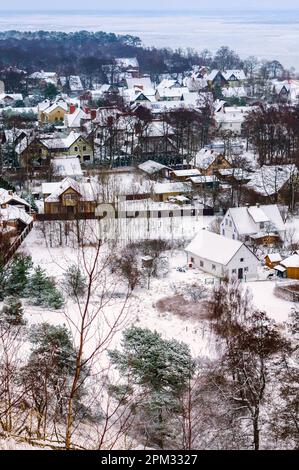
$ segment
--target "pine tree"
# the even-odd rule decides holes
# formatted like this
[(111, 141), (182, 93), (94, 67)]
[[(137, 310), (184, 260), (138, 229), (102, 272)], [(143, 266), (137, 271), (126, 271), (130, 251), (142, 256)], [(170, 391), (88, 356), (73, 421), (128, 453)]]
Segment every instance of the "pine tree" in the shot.
[(10, 297), (8, 298), (7, 298), (3, 308), (2, 309), (0, 316), (0, 321), (15, 326), (25, 325), (26, 323), (25, 318), (24, 320), (23, 313), (22, 303), (19, 298), (14, 297)]
[(52, 308), (57, 309), (61, 308), (63, 304), (63, 298), (61, 294), (57, 289), (54, 281), (46, 275), (45, 271), (39, 266), (37, 266), (34, 271), (33, 275), (29, 279), (26, 290), (26, 296), (29, 297), (33, 305), (40, 306), (48, 307)]
[[(163, 449), (168, 439), (175, 439), (175, 429), (173, 425), (173, 419), (180, 410), (180, 399), (186, 390), (195, 370), (195, 365), (188, 346), (175, 340), (164, 340), (158, 332), (153, 332), (147, 329), (133, 327), (125, 331), (122, 343), (123, 352), (113, 351), (109, 353), (112, 362), (119, 370), (124, 377), (128, 377), (128, 388), (131, 394), (137, 393), (136, 410), (142, 422), (142, 428), (146, 430), (147, 440)], [(113, 392), (118, 392), (116, 387)]]
[(31, 256), (25, 256), (21, 254), (14, 255), (14, 257), (7, 271), (7, 280), (5, 290), (5, 295), (12, 296), (16, 295), (22, 297), (24, 293), (27, 286), (30, 271), (33, 265)]
[[(31, 405), (37, 412), (37, 436), (44, 438), (45, 424), (48, 420), (50, 413), (52, 420), (57, 419), (61, 427), (61, 418), (65, 418), (66, 403), (72, 384), (72, 377), (76, 368), (76, 350), (73, 345), (70, 332), (65, 325), (54, 326), (47, 323), (43, 323), (32, 327), (29, 333), (29, 337), (32, 347), (28, 362), (22, 369), (21, 374), (22, 382), (27, 390), (30, 390), (30, 395), (32, 400)], [(82, 402), (85, 392), (83, 384), (87, 377), (89, 372), (87, 368), (83, 367), (82, 379), (79, 383), (74, 404), (74, 415), (79, 421), (85, 413), (85, 408)]]

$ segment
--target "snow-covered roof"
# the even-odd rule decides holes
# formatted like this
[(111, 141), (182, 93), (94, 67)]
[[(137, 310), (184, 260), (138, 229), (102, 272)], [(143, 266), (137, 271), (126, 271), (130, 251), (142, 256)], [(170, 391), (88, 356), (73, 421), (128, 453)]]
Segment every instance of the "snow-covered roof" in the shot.
[(72, 128), (80, 128), (81, 126), (81, 120), (84, 119), (90, 119), (90, 114), (85, 113), (81, 108), (77, 108), (72, 114), (66, 114), (64, 117), (64, 121), (66, 126)]
[(149, 160), (145, 162), (138, 165), (138, 168), (146, 173), (151, 174), (157, 173), (158, 172), (164, 169), (167, 169), (168, 167), (158, 162), (152, 161), (153, 160)]
[(229, 88), (224, 87), (223, 89), (222, 87), (222, 95), (226, 98), (239, 98), (246, 97), (247, 95), (247, 93), (244, 87), (227, 87)]
[(57, 184), (57, 185), (53, 192), (46, 198), (45, 202), (59, 202), (61, 195), (70, 188), (77, 192), (81, 197), (82, 200), (87, 201), (96, 201), (96, 195), (93, 187), (91, 182), (83, 183), (79, 183), (67, 176), (64, 180)]
[(190, 183), (187, 183), (176, 182), (172, 183), (156, 183), (154, 186), (153, 190), (155, 194), (165, 194), (170, 193), (168, 194), (175, 193), (183, 193), (192, 192), (192, 187)]
[(219, 183), (219, 179), (214, 175), (199, 175), (201, 176), (197, 176), (189, 178), (192, 183), (195, 184), (215, 183)]
[(66, 177), (66, 176), (75, 177), (83, 176), (83, 174), (79, 158), (76, 156), (65, 156), (61, 157), (55, 157), (51, 162), (54, 174), (59, 176)]
[(72, 92), (79, 92), (83, 90), (84, 88), (82, 84), (81, 79), (79, 76), (70, 76), (69, 79), (69, 87)]
[(282, 263), (280, 264), (287, 268), (299, 268), (299, 256), (298, 254), (294, 254), (280, 262)]
[(191, 177), (200, 176), (200, 171), (197, 169), (187, 169), (185, 170), (173, 170), (172, 173), (174, 175), (177, 177)]
[(252, 206), (248, 208), (248, 212), (252, 218), (255, 223), (268, 222), (270, 220), (262, 208), (257, 206)]
[(270, 196), (275, 194), (282, 189), (283, 186), (289, 181), (291, 177), (297, 175), (298, 171), (294, 164), (288, 164), (286, 165), (275, 165), (263, 166), (252, 174), (250, 181), (247, 183), (247, 187), (264, 196)]
[(270, 253), (266, 256), (269, 258), (270, 262), (278, 262), (282, 261), (282, 257), (281, 257), (280, 253)]
[(51, 72), (39, 71), (41, 72), (36, 72), (32, 73), (29, 77), (31, 79), (38, 79), (42, 80), (51, 79), (55, 79), (57, 76), (56, 72)]
[(219, 70), (215, 69), (213, 69), (209, 74), (205, 76), (205, 79), (208, 81), (213, 81), (215, 79), (219, 72)]
[(224, 72), (222, 72), (223, 77), (228, 81), (232, 80), (234, 76), (237, 80), (246, 80), (246, 76), (244, 71), (240, 69), (231, 69), (233, 70), (228, 70)]
[(126, 80), (126, 84), (128, 89), (132, 89), (137, 88), (141, 90), (148, 89), (153, 89), (153, 85), (151, 81), (150, 77), (143, 77), (141, 78), (127, 78)]
[(180, 86), (177, 81), (178, 80), (172, 79), (168, 79), (166, 78), (162, 80), (157, 87), (157, 90), (163, 89), (165, 88), (169, 88), (178, 87)]
[(206, 148), (202, 148), (195, 156), (191, 161), (191, 164), (196, 167), (201, 169), (204, 170), (208, 169), (211, 164), (220, 156), (220, 153), (214, 150), (213, 150)]
[(75, 132), (76, 131), (71, 131), (69, 135), (67, 137), (63, 138), (58, 138), (60, 137), (48, 139), (42, 139), (41, 141), (46, 148), (51, 149), (67, 149), (71, 147), (80, 137), (82, 137), (80, 134)]
[(133, 58), (117, 58), (115, 59), (116, 65), (122, 68), (139, 68), (139, 64), (137, 58), (135, 57)]
[(164, 88), (158, 89), (158, 92), (161, 99), (165, 98), (169, 99), (174, 98), (182, 98), (185, 93), (186, 95), (189, 93), (190, 93), (188, 88), (186, 87), (182, 87), (178, 88)]
[(48, 107), (43, 109), (43, 111), (45, 114), (49, 114), (57, 109), (61, 108), (62, 110), (66, 111), (68, 110), (68, 106), (66, 102), (62, 100), (55, 102)]
[(11, 206), (9, 205), (5, 208), (0, 210), (1, 219), (6, 221), (19, 220), (23, 222), (24, 224), (29, 225), (32, 221), (33, 223), (33, 218), (23, 209), (16, 206)]
[(223, 169), (219, 169), (218, 171), (220, 175), (226, 177), (230, 177), (230, 176), (236, 179), (241, 181), (244, 180), (249, 180), (251, 176), (251, 173), (246, 170), (242, 168), (225, 168)]
[(274, 270), (284, 273), (286, 270), (286, 268), (280, 265), (278, 265), (274, 267)]
[[(280, 232), (285, 230), (285, 226), (281, 215), (279, 209), (277, 205), (261, 205), (258, 209), (256, 206), (246, 207), (238, 207), (229, 209), (229, 213), (239, 235), (249, 235), (254, 234), (260, 231), (259, 225), (256, 225), (262, 222), (265, 222), (276, 230)], [(256, 222), (254, 219), (255, 216)]]
[(14, 101), (23, 101), (23, 95), (18, 93), (13, 94), (15, 93), (10, 94), (6, 93), (1, 93), (0, 96), (0, 101), (2, 101), (8, 98)]
[(59, 187), (60, 183), (58, 182), (48, 182), (46, 183), (42, 183), (42, 194), (44, 195), (48, 195), (52, 193)]
[(9, 204), (14, 202), (23, 206), (30, 207), (30, 205), (27, 201), (15, 194), (13, 194), (7, 190), (2, 188), (0, 188), (0, 205), (5, 204)]
[(235, 255), (240, 249), (243, 245), (243, 243), (239, 241), (224, 237), (218, 234), (205, 230), (201, 230), (192, 241), (186, 248), (185, 251), (207, 260), (226, 266)]

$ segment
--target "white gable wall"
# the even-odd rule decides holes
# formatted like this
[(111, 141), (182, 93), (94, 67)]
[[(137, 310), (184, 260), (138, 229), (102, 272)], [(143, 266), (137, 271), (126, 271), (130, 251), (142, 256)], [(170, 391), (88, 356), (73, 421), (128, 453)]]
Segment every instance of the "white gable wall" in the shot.
[(220, 234), (228, 238), (243, 241), (245, 241), (245, 237), (240, 236), (235, 226), (234, 222), (232, 218), (229, 210), (228, 210), (225, 215), (221, 223), (220, 228)]

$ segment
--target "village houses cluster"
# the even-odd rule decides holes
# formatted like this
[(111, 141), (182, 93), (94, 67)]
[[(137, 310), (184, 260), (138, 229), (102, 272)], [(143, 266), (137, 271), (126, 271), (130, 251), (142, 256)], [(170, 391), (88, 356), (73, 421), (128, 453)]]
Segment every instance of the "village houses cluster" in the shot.
[[(116, 67), (106, 70), (106, 83), (93, 83), (87, 88), (83, 86), (80, 76), (59, 76), (56, 72), (36, 71), (28, 77), (29, 88), (28, 97), (18, 93), (6, 93), (4, 83), (0, 82), (1, 156), (0, 200), (0, 241), (6, 262), (37, 221), (99, 218), (99, 204), (110, 204), (118, 211), (124, 200), (128, 209), (137, 201), (146, 209), (156, 210), (156, 217), (173, 217), (173, 212), (168, 210), (169, 202), (182, 216), (186, 208), (193, 217), (215, 216), (218, 226), (199, 230), (195, 238), (185, 246), (188, 268), (201, 270), (218, 278), (229, 277), (247, 281), (258, 279), (263, 266), (263, 273), (271, 276), (299, 279), (299, 251), (286, 249), (288, 209), (296, 210), (298, 170), (295, 162), (260, 162), (258, 153), (248, 138), (244, 125), (248, 113), (268, 104), (252, 93), (252, 81), (243, 70), (210, 70), (206, 67), (195, 67), (187, 73), (174, 76), (161, 76), (158, 81), (141, 73), (138, 61), (135, 57), (115, 59)], [(268, 86), (277, 103), (293, 106), (299, 104), (299, 81), (273, 78), (269, 81)], [(36, 89), (54, 90), (53, 96), (34, 101)]]

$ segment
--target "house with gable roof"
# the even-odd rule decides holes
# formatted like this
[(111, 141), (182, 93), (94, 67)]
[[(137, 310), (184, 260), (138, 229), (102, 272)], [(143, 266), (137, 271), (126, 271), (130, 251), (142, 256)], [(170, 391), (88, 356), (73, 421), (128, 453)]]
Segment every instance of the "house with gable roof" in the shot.
[(249, 248), (245, 244), (240, 241), (227, 238), (221, 235), (202, 229), (185, 249), (190, 267), (197, 268), (219, 278), (223, 278), (227, 277), (233, 279), (246, 280), (258, 278), (257, 270), (259, 265), (259, 260)]
[(228, 169), (232, 168), (230, 162), (226, 159), (224, 155), (212, 149), (206, 148), (202, 148), (195, 156), (190, 162), (190, 165), (194, 168), (199, 169), (203, 175), (212, 175), (221, 170)]
[(69, 177), (65, 177), (61, 182), (55, 183), (42, 183), (42, 191), (44, 199), (44, 213), (49, 215), (66, 216), (73, 216), (77, 214), (94, 214), (96, 206), (98, 205), (97, 199), (98, 199), (97, 191), (93, 184), (89, 181), (80, 183)]
[(237, 207), (228, 209), (220, 225), (220, 234), (228, 238), (245, 242), (251, 242), (257, 244), (268, 244), (279, 243), (284, 238), (285, 230), (285, 225), (277, 205), (261, 205), (257, 204), (256, 206)]

